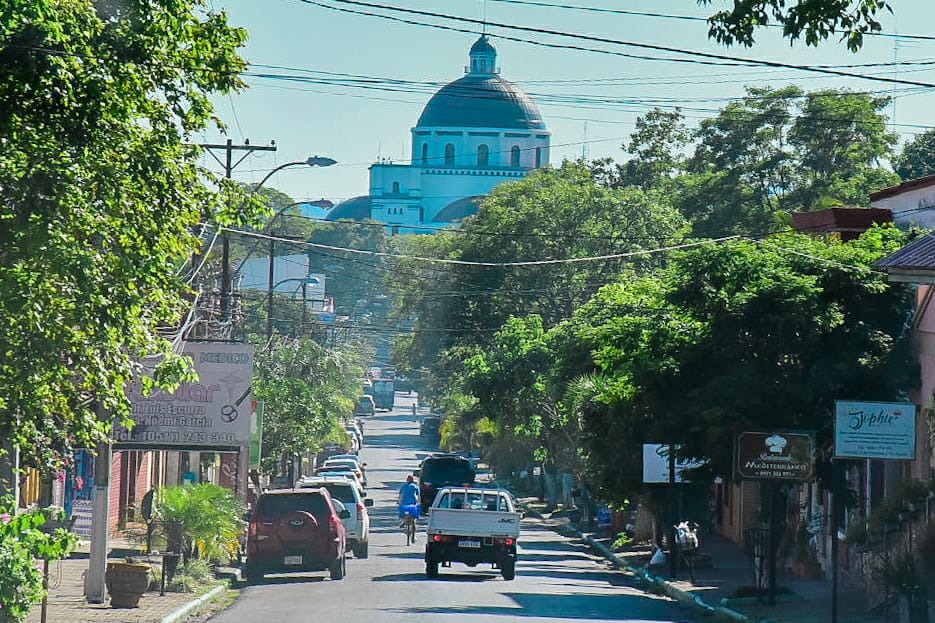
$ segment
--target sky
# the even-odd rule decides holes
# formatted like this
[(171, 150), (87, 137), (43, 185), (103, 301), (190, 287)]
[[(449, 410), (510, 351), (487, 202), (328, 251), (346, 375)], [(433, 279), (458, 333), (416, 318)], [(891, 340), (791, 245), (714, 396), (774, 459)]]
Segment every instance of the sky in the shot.
[[(326, 198), (336, 202), (368, 192), (368, 166), (381, 159), (409, 163), (411, 130), (434, 91), (464, 75), (469, 49), (484, 27), (496, 47), (501, 74), (535, 99), (552, 134), (551, 164), (581, 157), (627, 159), (622, 149), (639, 116), (656, 106), (669, 110), (679, 106), (692, 127), (743, 94), (745, 86), (780, 87), (794, 83), (806, 89), (845, 88), (895, 97), (887, 112), (901, 142), (935, 126), (935, 88), (889, 83), (791, 69), (751, 66), (643, 47), (648, 45), (709, 54), (805, 66), (832, 66), (833, 70), (935, 85), (935, 31), (931, 0), (892, 0), (893, 14), (881, 17), (885, 36), (868, 37), (862, 50), (853, 55), (836, 39), (813, 48), (781, 39), (777, 30), (760, 30), (754, 48), (726, 47), (707, 39), (707, 25), (699, 19), (727, 6), (724, 0), (700, 8), (694, 0), (365, 0), (376, 4), (435, 13), (450, 17), (430, 17), (327, 0), (207, 0), (211, 10), (226, 12), (232, 24), (247, 29), (250, 38), (241, 53), (251, 65), (244, 77), (249, 89), (213, 100), (227, 133), (205, 131), (202, 142), (265, 145), (275, 142), (277, 151), (248, 154), (233, 170), (234, 179), (256, 183), (277, 166), (317, 155), (331, 157), (339, 163), (328, 168), (288, 167), (272, 175), (265, 184), (299, 200)], [(550, 30), (579, 36), (569, 37), (518, 30), (507, 26)], [(581, 39), (581, 35), (637, 44), (632, 46)], [(218, 163), (206, 156), (202, 163), (219, 171)]]

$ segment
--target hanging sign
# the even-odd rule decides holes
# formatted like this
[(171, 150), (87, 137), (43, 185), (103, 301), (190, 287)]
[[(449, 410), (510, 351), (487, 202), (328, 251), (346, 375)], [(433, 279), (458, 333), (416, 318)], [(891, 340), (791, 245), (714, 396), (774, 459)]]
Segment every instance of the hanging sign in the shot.
[(808, 481), (814, 479), (815, 467), (814, 463), (815, 447), (814, 433), (807, 432), (775, 431), (751, 431), (740, 433), (735, 444), (735, 461), (736, 471), (739, 477), (749, 479)]
[(887, 459), (911, 460), (915, 458), (915, 441), (916, 405), (908, 403), (884, 403), (836, 401), (835, 410), (835, 458)]

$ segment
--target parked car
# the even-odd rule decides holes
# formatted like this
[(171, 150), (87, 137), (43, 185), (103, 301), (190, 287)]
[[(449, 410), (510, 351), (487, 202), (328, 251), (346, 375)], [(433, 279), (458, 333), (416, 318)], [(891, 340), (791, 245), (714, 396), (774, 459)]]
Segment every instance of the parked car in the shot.
[(350, 516), (348, 509), (338, 511), (327, 488), (313, 488), (286, 489), (266, 491), (259, 495), (255, 508), (248, 516), (248, 529), (246, 559), (243, 571), (244, 577), (249, 581), (261, 579), (266, 573), (299, 572), (328, 570), (333, 581), (345, 577), (346, 531), (342, 520)]
[(333, 465), (331, 466), (324, 466), (320, 467), (315, 470), (315, 475), (331, 475), (343, 477), (354, 482), (360, 489), (363, 494), (366, 488), (362, 480), (358, 475), (356, 471), (351, 470), (346, 467)]
[(324, 462), (321, 467), (338, 467), (355, 472), (358, 478), (365, 487), (367, 484), (365, 472), (359, 462), (348, 459), (340, 459), (332, 457)]
[(363, 496), (359, 488), (351, 481), (341, 476), (330, 476), (326, 474), (302, 479), (297, 486), (301, 488), (312, 487), (320, 487), (328, 490), (334, 500), (339, 500), (350, 511), (349, 516), (343, 519), (345, 529), (347, 546), (353, 551), (355, 558), (368, 558), (370, 525), (370, 520), (367, 508), (373, 506), (373, 500)]
[(471, 486), (475, 484), (476, 472), (472, 462), (460, 455), (439, 453), (431, 455), (422, 461), (419, 470), (420, 505), (424, 514), (432, 504), (439, 489), (446, 486)]
[(420, 436), (428, 438), (437, 438), (440, 434), (441, 418), (437, 416), (428, 416), (422, 419), (420, 426)]
[(375, 402), (372, 396), (368, 394), (365, 394), (358, 399), (353, 411), (353, 415), (367, 417), (375, 415), (376, 407)]

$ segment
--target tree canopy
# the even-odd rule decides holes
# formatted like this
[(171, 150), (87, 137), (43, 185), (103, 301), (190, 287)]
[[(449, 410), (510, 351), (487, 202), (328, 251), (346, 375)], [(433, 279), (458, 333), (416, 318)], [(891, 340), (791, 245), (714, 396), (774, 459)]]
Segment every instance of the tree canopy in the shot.
[[(204, 0), (95, 2), (91, 0), (9, 0), (0, 11), (0, 205), (0, 354), (0, 434), (42, 460), (55, 460), (73, 447), (91, 447), (104, 432), (110, 418), (129, 413), (124, 387), (136, 372), (135, 357), (172, 349), (159, 327), (177, 327), (183, 310), (184, 266), (200, 243), (194, 228), (207, 217), (214, 223), (243, 223), (250, 207), (228, 210), (209, 174), (197, 166), (197, 151), (188, 144), (192, 136), (213, 122), (209, 95), (240, 89), (244, 62), (236, 52), (245, 42), (245, 32), (230, 26), (224, 14), (208, 12)], [(100, 419), (94, 403), (112, 415)]]
[[(879, 14), (891, 11), (890, 3), (884, 0), (798, 0), (794, 3), (783, 0), (749, 0), (745, 2), (734, 2), (730, 9), (719, 11), (709, 18), (709, 36), (719, 42), (727, 45), (738, 44), (749, 47), (754, 44), (757, 29), (777, 25), (782, 27), (783, 36), (792, 42), (803, 37), (807, 45), (814, 46), (837, 34), (853, 53), (861, 49), (865, 34), (881, 31)], [(715, 0), (698, 0), (701, 5), (715, 4)]]

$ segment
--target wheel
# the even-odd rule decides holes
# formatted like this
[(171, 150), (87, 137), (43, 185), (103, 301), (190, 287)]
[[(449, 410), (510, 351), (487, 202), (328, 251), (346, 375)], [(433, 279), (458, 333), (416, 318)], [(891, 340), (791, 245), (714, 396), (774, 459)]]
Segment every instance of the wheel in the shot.
[(407, 539), (407, 545), (414, 543), (416, 539), (416, 523), (414, 518), (410, 515), (406, 525)]
[(433, 579), (438, 577), (439, 571), (439, 562), (431, 557), (426, 557), (426, 573), (427, 577)]
[(368, 558), (369, 552), (369, 542), (364, 542), (357, 545), (353, 550), (354, 556), (359, 559), (364, 559)]
[(346, 571), (346, 567), (345, 556), (342, 554), (337, 560), (333, 561), (329, 569), (331, 580), (341, 580), (345, 577)]
[(242, 571), (242, 576), (244, 580), (249, 583), (254, 583), (262, 580), (264, 576), (263, 572), (255, 567), (245, 566)]
[(502, 577), (506, 580), (513, 580), (515, 577), (515, 560), (510, 560), (502, 563), (501, 568), (502, 573)]

